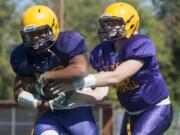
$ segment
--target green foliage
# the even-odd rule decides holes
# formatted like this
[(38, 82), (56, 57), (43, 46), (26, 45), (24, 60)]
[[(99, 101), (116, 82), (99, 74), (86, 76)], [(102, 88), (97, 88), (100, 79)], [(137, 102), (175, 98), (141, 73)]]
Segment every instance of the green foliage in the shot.
[(110, 89), (108, 95), (108, 99), (110, 99), (114, 101), (117, 101), (118, 98), (116, 93), (117, 91), (118, 90), (114, 87), (110, 87)]
[(1, 0), (0, 5), (0, 20), (1, 24), (0, 33), (0, 39), (1, 43), (0, 50), (0, 75), (1, 73), (0, 80), (0, 99), (12, 98), (12, 91), (13, 91), (12, 87), (14, 79), (14, 75), (11, 69), (9, 62), (10, 54), (11, 50), (15, 43), (17, 43), (19, 39), (18, 36), (19, 31), (18, 18), (18, 14), (16, 13), (16, 9), (15, 4), (11, 1)]
[(65, 20), (65, 30), (69, 30), (78, 31), (84, 36), (87, 42), (87, 43), (91, 49), (97, 44), (98, 40), (97, 32), (98, 26), (98, 20), (101, 13), (102, 15), (102, 6), (104, 5), (104, 1), (99, 1), (93, 0), (88, 1), (80, 0), (73, 1), (75, 0), (66, 0), (65, 3), (65, 16), (64, 14)]
[[(164, 24), (163, 21), (158, 19), (157, 14), (153, 13), (154, 9), (153, 7), (149, 8), (145, 7), (142, 7), (140, 10), (140, 14), (142, 17), (142, 26), (143, 32), (152, 38), (155, 43), (157, 51), (157, 56), (159, 63), (161, 72), (165, 78), (166, 81), (170, 89), (172, 86), (172, 79), (169, 78), (170, 75), (175, 73), (175, 69), (173, 66), (172, 62), (173, 58), (172, 54), (172, 50), (166, 42), (166, 29)], [(148, 17), (147, 15), (148, 13)], [(143, 8), (145, 9), (142, 9)]]
[[(158, 1), (152, 0), (156, 10), (159, 20), (161, 20), (163, 23), (165, 27), (165, 31), (166, 35), (165, 39), (165, 43), (164, 43), (167, 48), (165, 52), (163, 53), (171, 53), (171, 61), (173, 69), (173, 73), (172, 71), (166, 78), (170, 82), (169, 84), (170, 92), (172, 100), (176, 102), (175, 104), (179, 104), (180, 98), (180, 87), (179, 89), (180, 83), (180, 72), (179, 74), (180, 65), (179, 61), (180, 55), (180, 33), (179, 28), (180, 30), (180, 22), (179, 24), (180, 18), (180, 11), (179, 7), (180, 5), (180, 1), (176, 0), (169, 1), (167, 0), (162, 0)], [(164, 72), (167, 73), (170, 69), (166, 68)]]

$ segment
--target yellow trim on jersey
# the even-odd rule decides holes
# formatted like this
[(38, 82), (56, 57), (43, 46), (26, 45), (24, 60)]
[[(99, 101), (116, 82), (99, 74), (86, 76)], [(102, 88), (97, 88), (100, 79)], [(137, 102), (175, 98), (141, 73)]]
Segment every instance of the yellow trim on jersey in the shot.
[(127, 127), (127, 133), (128, 135), (132, 135), (131, 130), (130, 117), (128, 119), (128, 123), (126, 129)]

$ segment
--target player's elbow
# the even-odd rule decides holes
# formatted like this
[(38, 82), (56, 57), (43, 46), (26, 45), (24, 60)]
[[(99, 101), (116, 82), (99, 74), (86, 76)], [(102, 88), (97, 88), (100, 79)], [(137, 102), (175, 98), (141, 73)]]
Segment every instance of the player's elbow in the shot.
[(96, 92), (95, 97), (96, 101), (101, 101), (107, 97), (109, 91), (109, 87), (97, 87), (95, 91), (97, 91), (97, 94)]
[(110, 85), (114, 85), (120, 82), (121, 80), (122, 82), (122, 79), (120, 75), (115, 72), (113, 72), (111, 76), (111, 77), (108, 78), (108, 84)]
[(18, 105), (17, 99), (18, 101), (18, 95), (15, 95), (14, 93), (14, 100)]
[(17, 104), (18, 104), (18, 98), (21, 91), (16, 91), (18, 90), (14, 91), (14, 99)]
[(95, 99), (97, 102), (101, 101), (106, 98), (107, 95), (97, 95), (96, 97), (95, 95)]
[(75, 68), (77, 72), (76, 72), (78, 77), (83, 77), (87, 75), (88, 73), (88, 67), (84, 65), (76, 65)]

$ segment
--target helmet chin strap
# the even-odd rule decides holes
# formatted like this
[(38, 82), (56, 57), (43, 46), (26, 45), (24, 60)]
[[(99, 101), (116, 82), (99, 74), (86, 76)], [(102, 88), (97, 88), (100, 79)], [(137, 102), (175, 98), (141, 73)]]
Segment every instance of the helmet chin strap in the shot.
[[(40, 52), (40, 56), (45, 59), (49, 56), (49, 54), (53, 57), (57, 57), (59, 59), (55, 53), (50, 49), (55, 43), (57, 41), (53, 41), (55, 42), (51, 43), (51, 45), (49, 45), (49, 47), (45, 49), (44, 50), (41, 54)], [(59, 61), (59, 60), (58, 59), (58, 61)]]
[(48, 49), (47, 50), (54, 58), (56, 55), (52, 50)]
[(53, 59), (54, 57), (57, 61), (58, 63), (60, 61), (59, 57), (50, 49), (49, 48), (45, 50), (44, 51), (44, 52), (39, 55), (44, 59), (47, 59), (50, 55)]
[(51, 56), (56, 58), (58, 62), (60, 61), (59, 57), (50, 49), (46, 50), (51, 54)]
[(46, 50), (43, 51), (43, 52), (39, 54), (41, 58), (42, 57), (43, 59), (47, 59), (49, 55), (49, 52)]
[(126, 30), (122, 30), (124, 31), (118, 31), (116, 35), (117, 36), (120, 38), (124, 38), (125, 37), (127, 33)]

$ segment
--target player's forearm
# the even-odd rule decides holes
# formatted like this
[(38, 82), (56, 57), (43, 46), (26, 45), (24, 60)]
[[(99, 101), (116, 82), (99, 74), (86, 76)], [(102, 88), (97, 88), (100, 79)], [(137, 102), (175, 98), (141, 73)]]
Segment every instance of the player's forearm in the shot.
[(113, 85), (118, 83), (133, 76), (135, 74), (143, 67), (144, 63), (143, 61), (139, 60), (129, 60), (125, 62), (124, 62), (117, 67), (116, 70), (107, 72), (102, 72), (98, 74), (96, 74), (94, 75), (95, 81), (95, 85), (98, 86), (104, 86)]
[(87, 75), (88, 71), (88, 69), (87, 65), (77, 65), (73, 64), (71, 65), (70, 65), (66, 68), (61, 70), (55, 71), (50, 71), (46, 72), (46, 76), (45, 76), (47, 80), (71, 80), (76, 78), (83, 77), (86, 75)]
[(95, 87), (100, 87), (113, 85), (115, 84), (120, 80), (116, 73), (112, 72), (103, 72), (95, 74), (90, 74), (85, 77), (74, 81), (73, 84), (73, 85), (75, 89), (82, 89), (88, 87), (94, 88)]
[(95, 81), (95, 85), (98, 86), (108, 86), (116, 84), (124, 79), (114, 71), (111, 72), (103, 72), (96, 74), (94, 74)]
[(37, 108), (46, 110), (50, 108), (49, 105), (50, 104), (46, 101), (35, 98), (32, 94), (26, 91), (21, 91), (17, 97), (17, 101), (16, 101), (19, 106), (26, 108), (36, 109)]
[(87, 76), (82, 79), (74, 81), (74, 83), (73, 83), (76, 88), (93, 87), (98, 86), (107, 86), (116, 84), (122, 81), (131, 77), (135, 74), (142, 68), (144, 63), (142, 61), (138, 60), (128, 60), (117, 67), (116, 70), (112, 71), (102, 72), (95, 74), (91, 74)]
[(33, 88), (33, 79), (34, 81), (33, 76), (31, 77), (24, 77), (17, 75), (15, 79), (14, 88), (14, 97), (16, 102), (17, 102), (19, 94), (23, 91), (27, 91), (27, 92), (32, 90)]

